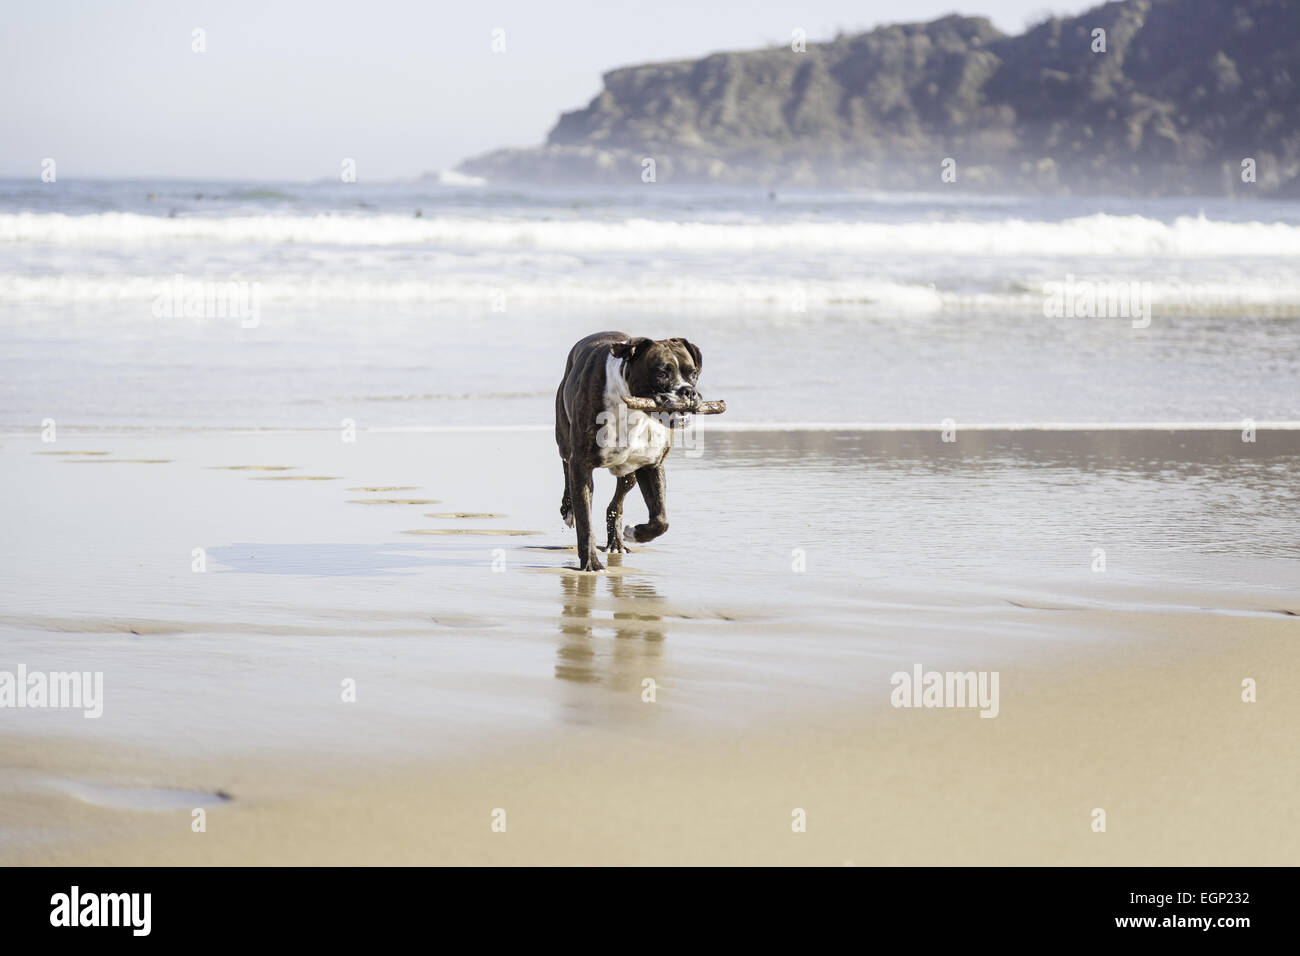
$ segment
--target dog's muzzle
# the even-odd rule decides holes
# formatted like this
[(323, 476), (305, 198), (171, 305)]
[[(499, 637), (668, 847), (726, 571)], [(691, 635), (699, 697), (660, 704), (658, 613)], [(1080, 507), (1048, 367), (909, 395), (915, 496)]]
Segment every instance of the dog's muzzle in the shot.
[[(700, 400), (700, 396), (697, 390), (689, 386), (685, 386), (673, 392), (658, 393), (656, 400), (663, 406), (669, 408), (676, 406), (696, 406)], [(661, 413), (660, 418), (661, 422), (671, 429), (682, 429), (689, 425), (692, 417), (691, 413), (674, 411)]]

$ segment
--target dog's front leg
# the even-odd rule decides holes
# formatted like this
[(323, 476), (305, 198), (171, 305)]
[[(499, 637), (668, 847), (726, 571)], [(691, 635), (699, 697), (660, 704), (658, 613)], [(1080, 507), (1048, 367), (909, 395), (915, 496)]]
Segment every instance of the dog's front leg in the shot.
[(635, 474), (649, 513), (648, 523), (627, 527), (624, 531), (624, 536), (640, 543), (647, 542), (664, 534), (668, 529), (665, 500), (666, 494), (666, 479), (663, 465), (646, 465), (638, 470)]
[(635, 473), (617, 477), (617, 483), (615, 493), (608, 506), (606, 514), (607, 542), (605, 549), (607, 553), (626, 553), (627, 549), (625, 545), (621, 526), (624, 500), (627, 494), (636, 483)]
[(604, 570), (604, 566), (598, 558), (591, 523), (593, 479), (591, 467), (571, 460), (569, 467), (569, 482), (577, 540), (578, 569), (584, 571), (597, 571)]

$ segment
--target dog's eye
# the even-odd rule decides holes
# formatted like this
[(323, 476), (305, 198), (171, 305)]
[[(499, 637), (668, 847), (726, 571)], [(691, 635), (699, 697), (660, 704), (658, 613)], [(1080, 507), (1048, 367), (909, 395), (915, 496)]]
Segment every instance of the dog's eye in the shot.
[(659, 366), (657, 369), (657, 374), (660, 379), (665, 379), (669, 377), (669, 368), (666, 366)]

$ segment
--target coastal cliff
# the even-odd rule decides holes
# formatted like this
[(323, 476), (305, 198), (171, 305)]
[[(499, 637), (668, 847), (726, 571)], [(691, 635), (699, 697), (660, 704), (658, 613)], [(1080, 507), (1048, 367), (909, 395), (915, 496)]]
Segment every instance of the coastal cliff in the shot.
[(542, 147), (500, 150), (465, 161), (459, 170), (497, 182), (638, 183), (652, 158), (655, 182), (925, 189), (951, 188), (1058, 193), (1286, 195), (1300, 198), (1300, 0), (1131, 0), (1104, 4), (1075, 17), (1049, 19), (1016, 36), (1005, 35), (984, 18), (951, 16), (928, 23), (896, 25), (816, 43), (621, 68), (605, 74), (603, 89), (585, 108), (562, 115)]

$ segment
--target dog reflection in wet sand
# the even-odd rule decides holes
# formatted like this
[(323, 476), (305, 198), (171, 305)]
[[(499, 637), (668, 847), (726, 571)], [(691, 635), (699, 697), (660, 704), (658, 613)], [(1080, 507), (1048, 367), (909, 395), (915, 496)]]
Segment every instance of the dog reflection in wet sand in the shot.
[[(650, 675), (644, 664), (660, 657), (664, 639), (663, 614), (658, 612), (662, 598), (649, 583), (626, 581), (621, 575), (605, 577), (606, 597), (598, 596), (598, 576), (565, 572), (561, 577), (563, 592), (559, 629), (563, 638), (558, 648), (555, 677), (570, 681), (601, 684), (620, 691), (639, 687), (643, 678)], [(599, 639), (611, 631), (615, 640), (611, 643)], [(612, 608), (612, 617), (600, 613)]]

